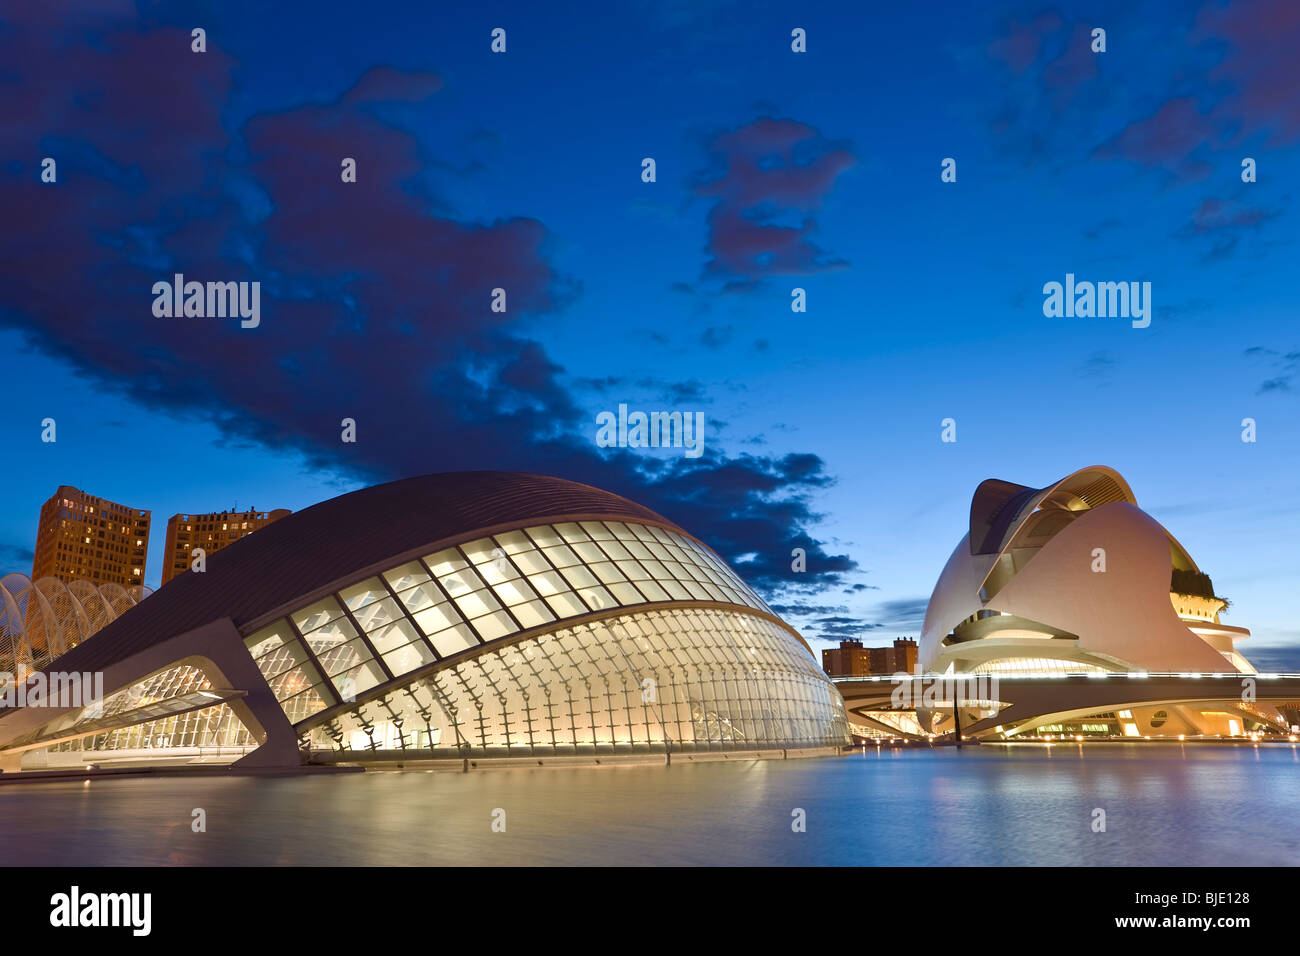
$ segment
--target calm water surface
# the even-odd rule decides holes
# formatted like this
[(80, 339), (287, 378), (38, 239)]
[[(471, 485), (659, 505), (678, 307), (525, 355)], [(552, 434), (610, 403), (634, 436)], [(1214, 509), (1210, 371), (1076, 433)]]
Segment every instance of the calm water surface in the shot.
[[(7, 864), (111, 865), (188, 864), (368, 865), (496, 864), (1173, 865), (1300, 865), (1300, 753), (1293, 747), (1188, 747), (1115, 745), (885, 751), (835, 758), (653, 766), (492, 771), (464, 774), (405, 771), (281, 778), (131, 779), (0, 787), (0, 839)], [(207, 812), (207, 833), (191, 832), (191, 811), (198, 806)], [(1095, 807), (1106, 810), (1106, 833), (1093, 833), (1090, 825)], [(506, 810), (506, 833), (493, 833), (490, 825), (494, 808)], [(793, 808), (807, 811), (807, 832), (791, 832)]]

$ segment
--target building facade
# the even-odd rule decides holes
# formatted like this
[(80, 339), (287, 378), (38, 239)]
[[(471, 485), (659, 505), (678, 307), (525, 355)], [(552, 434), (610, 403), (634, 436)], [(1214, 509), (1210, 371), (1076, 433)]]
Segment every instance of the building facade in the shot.
[(204, 559), (224, 547), (290, 514), (289, 509), (278, 509), (267, 512), (250, 509), (246, 511), (226, 511), (203, 514), (175, 514), (168, 520), (164, 553), (165, 557), (161, 581), (165, 585), (174, 577), (191, 569), (196, 549), (201, 549)]
[(91, 495), (70, 486), (60, 486), (54, 495), (41, 506), (31, 579), (55, 578), (67, 584), (80, 579), (96, 585), (115, 584), (126, 589), (143, 586), (146, 569), (151, 512), (132, 508)]
[(838, 681), (852, 723), (873, 732), (921, 738), (965, 736), (990, 741), (1035, 740), (1277, 738), (1300, 734), (1300, 675), (1258, 674), (1238, 648), (1251, 632), (1220, 620), (1229, 603), (1215, 592), (1213, 582), (1169, 531), (1140, 509), (1128, 483), (1113, 469), (1094, 465), (1039, 489), (991, 478), (979, 485), (972, 498), (968, 528), (940, 575), (927, 607), (919, 650), (922, 672), (905, 679), (849, 676)]
[(927, 607), (920, 647), (921, 664), (926, 670), (982, 673), (1199, 672), (1255, 672), (1236, 647), (1251, 634), (1246, 628), (1223, 624), (1218, 616), (1228, 603), (1213, 594), (1213, 583), (1173, 535), (1142, 510), (1126, 481), (1111, 468), (1086, 468), (1039, 490), (991, 478), (979, 485), (972, 500), (969, 531), (955, 549), (940, 576)]
[(482, 472), (426, 476), (355, 491), (290, 515), (226, 546), (209, 559), (205, 573), (185, 574), (50, 665), (66, 672), (103, 672), (107, 699), (99, 709), (0, 714), (0, 768), (81, 766), (90, 761), (242, 761), (248, 766), (605, 754), (744, 752), (844, 746), (849, 740), (842, 699), (805, 642), (716, 553), (676, 524), (627, 499), (580, 484), (534, 475)]
[(853, 722), (880, 731), (920, 737), (962, 734), (988, 740), (1087, 738), (1121, 739), (1278, 737), (1293, 734), (1292, 719), (1300, 710), (1300, 675), (1258, 674), (1238, 648), (1251, 632), (1219, 619), (1229, 602), (1215, 593), (1213, 582), (1172, 534), (1141, 509), (1128, 483), (1113, 469), (1095, 465), (1039, 489), (991, 478), (980, 484), (972, 498), (968, 528), (939, 577), (927, 607), (919, 651), (923, 672), (906, 681), (849, 678), (839, 684)]
[(823, 669), (830, 677), (854, 677), (876, 675), (890, 675), (900, 672), (910, 673), (916, 668), (918, 648), (915, 639), (895, 639), (891, 647), (864, 647), (860, 640), (850, 639), (841, 641), (839, 648), (823, 649)]

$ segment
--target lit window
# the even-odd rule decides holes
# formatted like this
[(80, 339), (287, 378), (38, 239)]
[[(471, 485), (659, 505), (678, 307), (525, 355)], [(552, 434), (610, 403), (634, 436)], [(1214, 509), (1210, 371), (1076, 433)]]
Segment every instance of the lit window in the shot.
[(316, 629), (329, 622), (341, 617), (343, 613), (337, 602), (331, 597), (327, 597), (293, 614), (293, 620), (299, 631), (305, 633)]
[(437, 575), (439, 582), (454, 599), (469, 592), (483, 588), (485, 584), (472, 569), (466, 567), (459, 570)]
[(486, 564), (495, 560), (498, 547), (490, 538), (484, 538), (461, 545), (460, 549), (469, 560), (476, 565)]
[(455, 548), (443, 550), (424, 559), (432, 571), (434, 575), (440, 578), (444, 575), (468, 567), (468, 565)]
[(420, 641), (420, 634), (409, 621), (402, 619), (390, 625), (374, 631), (369, 634), (370, 641), (377, 651), (382, 655), (416, 641)]
[(536, 599), (537, 595), (523, 579), (515, 579), (495, 585), (493, 589), (499, 600), (507, 606), (511, 606)]
[(480, 644), (466, 625), (460, 624), (429, 639), (440, 656), (446, 657), (471, 647)]
[(523, 628), (527, 629), (545, 624), (555, 620), (555, 616), (541, 600), (534, 600), (524, 604), (512, 606), (511, 610)]
[(389, 595), (378, 578), (370, 578), (343, 591), (340, 595), (349, 609), (354, 612)]
[(424, 633), (431, 636), (441, 632), (461, 622), (461, 617), (449, 602), (445, 602), (439, 605), (431, 607), (413, 615), (417, 624)]
[(462, 614), (472, 619), (500, 609), (500, 605), (493, 596), (490, 590), (482, 589), (456, 598), (455, 601)]
[(533, 550), (533, 544), (521, 530), (495, 535), (495, 540), (507, 554), (515, 554), (522, 551)]
[(586, 613), (587, 609), (572, 592), (565, 591), (546, 598), (546, 602), (560, 618), (570, 617), (581, 614)]
[(551, 571), (551, 566), (536, 549), (511, 554), (511, 560), (522, 572), (529, 575), (540, 572)]
[(556, 571), (546, 570), (539, 574), (529, 575), (528, 579), (539, 594), (545, 597), (568, 590), (568, 586)]
[(471, 623), (485, 641), (491, 641), (517, 631), (518, 629), (507, 613), (503, 611), (493, 613), (473, 619)]
[(401, 592), (415, 585), (428, 581), (430, 577), (420, 562), (414, 561), (384, 573), (384, 578), (395, 591)]
[(403, 617), (402, 613), (399, 609), (396, 601), (388, 596), (382, 600), (371, 603), (356, 611), (354, 615), (358, 623), (367, 633)]

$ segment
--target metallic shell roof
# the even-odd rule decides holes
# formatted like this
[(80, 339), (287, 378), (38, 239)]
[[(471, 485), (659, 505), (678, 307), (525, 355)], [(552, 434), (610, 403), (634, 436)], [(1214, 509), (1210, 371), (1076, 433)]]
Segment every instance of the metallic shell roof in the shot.
[(654, 512), (613, 493), (564, 479), (513, 472), (455, 472), (426, 475), (373, 486), (332, 498), (284, 518), (208, 556), (205, 573), (186, 572), (56, 661), (59, 671), (90, 671), (102, 669), (154, 644), (227, 616), (241, 628), (296, 598), (356, 575), (393, 557), (431, 545), (543, 519), (556, 520), (624, 519), (655, 524), (690, 536), (683, 529)]

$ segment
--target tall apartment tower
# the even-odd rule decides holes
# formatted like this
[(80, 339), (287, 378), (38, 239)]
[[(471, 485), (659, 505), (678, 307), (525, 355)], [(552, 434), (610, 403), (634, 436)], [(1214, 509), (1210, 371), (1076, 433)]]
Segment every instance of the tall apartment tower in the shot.
[(204, 514), (175, 514), (168, 521), (165, 546), (166, 562), (163, 568), (161, 584), (165, 585), (174, 577), (190, 569), (194, 549), (201, 548), (207, 556), (254, 531), (290, 514), (289, 509), (277, 509), (266, 513), (250, 509), (246, 511), (226, 511)]
[(870, 675), (870, 650), (864, 647), (860, 640), (846, 639), (841, 641), (839, 648), (823, 649), (822, 654), (824, 671), (831, 677), (849, 677)]
[(839, 648), (824, 649), (822, 653), (824, 670), (830, 677), (851, 677), (881, 675), (888, 676), (900, 671), (912, 673), (916, 667), (918, 649), (916, 641), (910, 638), (894, 639), (893, 647), (865, 648), (860, 640), (841, 640)]
[(67, 583), (80, 578), (97, 584), (116, 583), (128, 588), (144, 584), (151, 517), (151, 511), (132, 508), (94, 496), (70, 486), (60, 486), (54, 495), (41, 506), (32, 573), (32, 580), (53, 576)]

